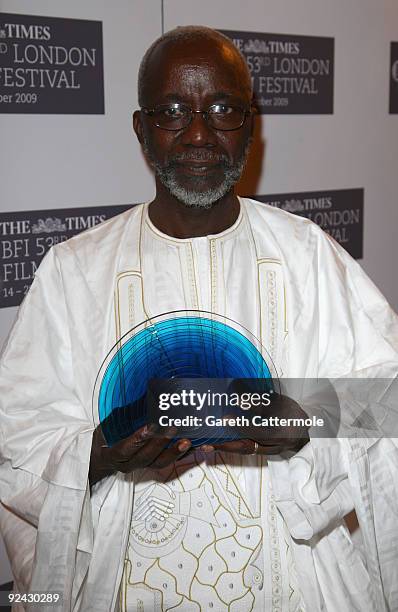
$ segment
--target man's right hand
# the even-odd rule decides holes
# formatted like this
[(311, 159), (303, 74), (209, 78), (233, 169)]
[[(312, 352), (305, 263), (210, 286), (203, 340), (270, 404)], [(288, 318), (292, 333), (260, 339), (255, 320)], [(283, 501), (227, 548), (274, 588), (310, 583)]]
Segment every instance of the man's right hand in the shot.
[(177, 431), (171, 428), (160, 432), (160, 428), (154, 425), (146, 425), (113, 446), (108, 448), (100, 424), (93, 433), (89, 472), (90, 487), (103, 478), (116, 472), (129, 473), (137, 469), (148, 467), (159, 469), (166, 467), (181, 458), (191, 447), (191, 442), (187, 439), (181, 439), (171, 446), (166, 448)]

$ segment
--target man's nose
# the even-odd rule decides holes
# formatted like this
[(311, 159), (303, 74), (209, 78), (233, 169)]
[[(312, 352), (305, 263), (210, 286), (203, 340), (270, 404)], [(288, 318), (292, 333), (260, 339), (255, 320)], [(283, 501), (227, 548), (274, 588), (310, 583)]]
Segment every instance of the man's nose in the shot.
[(184, 144), (191, 144), (195, 146), (216, 145), (216, 135), (213, 129), (209, 125), (205, 112), (193, 112), (191, 122), (184, 130), (182, 139)]

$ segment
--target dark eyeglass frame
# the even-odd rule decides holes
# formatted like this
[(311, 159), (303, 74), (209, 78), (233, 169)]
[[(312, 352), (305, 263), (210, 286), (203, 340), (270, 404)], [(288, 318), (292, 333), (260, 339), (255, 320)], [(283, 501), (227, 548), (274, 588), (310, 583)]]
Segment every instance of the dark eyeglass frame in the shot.
[[(158, 124), (158, 122), (155, 122), (155, 126), (166, 131), (179, 131), (187, 128), (191, 124), (194, 113), (202, 115), (210, 127), (218, 131), (234, 131), (240, 129), (243, 125), (247, 117), (255, 113), (255, 109), (252, 108), (249, 110), (236, 105), (216, 103), (209, 106), (207, 110), (194, 110), (187, 105), (178, 103), (171, 103), (169, 104), (162, 104), (153, 108), (143, 107), (140, 110), (145, 114), (149, 116), (153, 116), (162, 109), (177, 108), (181, 108), (189, 111), (190, 115), (188, 123), (183, 127), (166, 127)], [(209, 120), (209, 115), (211, 115), (211, 109), (217, 106), (225, 106), (238, 111), (242, 112), (242, 118), (241, 122), (237, 127), (227, 128), (214, 127)]]

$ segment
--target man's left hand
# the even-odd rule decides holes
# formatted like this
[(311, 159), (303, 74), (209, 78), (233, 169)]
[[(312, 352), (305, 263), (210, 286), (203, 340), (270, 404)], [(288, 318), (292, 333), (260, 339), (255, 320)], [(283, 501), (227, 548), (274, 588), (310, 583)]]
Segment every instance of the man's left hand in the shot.
[[(247, 455), (277, 455), (287, 451), (297, 452), (309, 441), (308, 428), (293, 426), (280, 426), (270, 427), (249, 425), (240, 427), (231, 425), (231, 432), (239, 431), (239, 439), (223, 443), (202, 445), (201, 449), (205, 452), (221, 451)], [(279, 395), (272, 399), (272, 416), (287, 419), (305, 419), (309, 416), (304, 412), (297, 402), (287, 396)], [(257, 414), (262, 417), (271, 416), (260, 412), (254, 407), (244, 413), (250, 419)]]

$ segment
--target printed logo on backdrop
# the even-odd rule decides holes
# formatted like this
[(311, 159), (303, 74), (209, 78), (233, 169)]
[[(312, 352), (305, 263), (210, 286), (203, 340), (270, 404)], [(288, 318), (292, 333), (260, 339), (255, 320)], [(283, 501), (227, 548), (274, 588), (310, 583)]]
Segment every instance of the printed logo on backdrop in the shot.
[(251, 196), (255, 199), (265, 203), (312, 220), (344, 247), (352, 257), (360, 260), (363, 256), (363, 219), (364, 189), (352, 189), (328, 191), (323, 191)]
[(103, 50), (102, 45), (102, 22), (93, 21), (0, 13), (0, 113), (77, 114), (104, 114)]
[(18, 306), (29, 289), (36, 271), (42, 259), (49, 248), (130, 208), (132, 204), (124, 205), (33, 211), (6, 213), (0, 213), (0, 246), (1, 252), (0, 275), (0, 308)]
[(391, 45), (390, 78), (390, 101), (389, 110), (390, 114), (398, 114), (398, 42), (392, 42)]
[(260, 112), (266, 114), (333, 114), (334, 68), (334, 39), (323, 37), (247, 32), (222, 30), (220, 31), (231, 38), (236, 46), (245, 56), (251, 74), (256, 101)]

